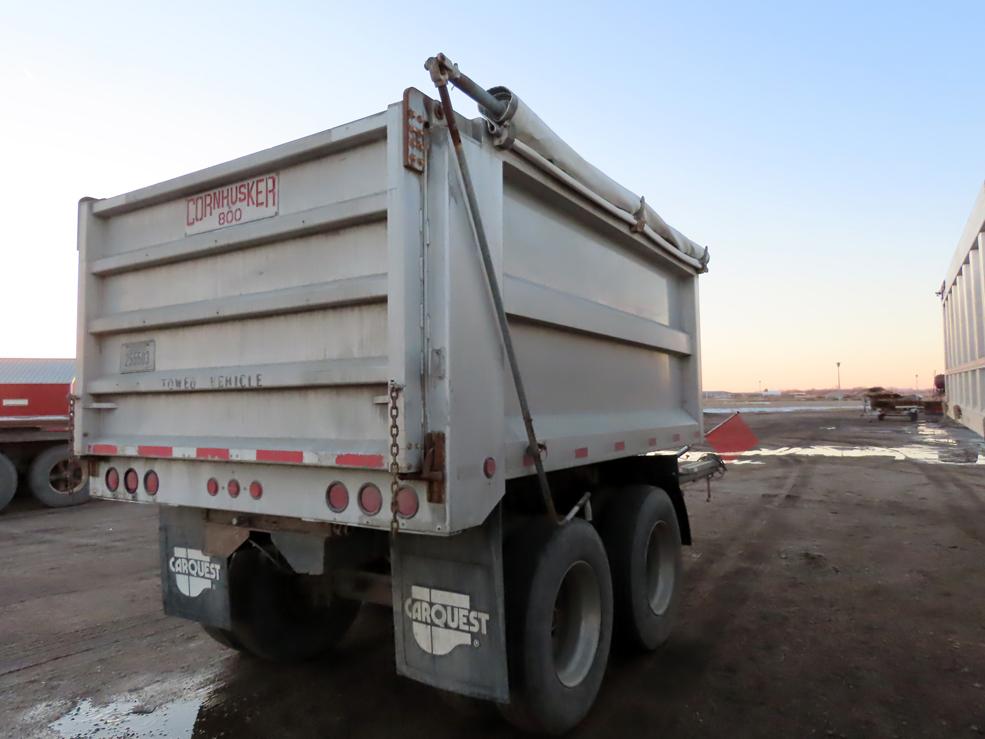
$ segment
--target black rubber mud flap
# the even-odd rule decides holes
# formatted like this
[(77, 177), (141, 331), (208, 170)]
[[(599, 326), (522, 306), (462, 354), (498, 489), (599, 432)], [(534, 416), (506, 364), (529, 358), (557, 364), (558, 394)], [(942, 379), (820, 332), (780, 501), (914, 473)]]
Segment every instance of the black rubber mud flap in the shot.
[(159, 508), (159, 520), (162, 592), (165, 613), (223, 629), (231, 629), (230, 603), (227, 561), (226, 557), (215, 557), (205, 553), (205, 512), (198, 509), (163, 506)]
[(498, 507), (482, 526), (448, 538), (401, 533), (394, 538), (391, 547), (397, 673), (448, 691), (505, 703), (509, 698), (509, 692), (505, 638), (501, 515)]

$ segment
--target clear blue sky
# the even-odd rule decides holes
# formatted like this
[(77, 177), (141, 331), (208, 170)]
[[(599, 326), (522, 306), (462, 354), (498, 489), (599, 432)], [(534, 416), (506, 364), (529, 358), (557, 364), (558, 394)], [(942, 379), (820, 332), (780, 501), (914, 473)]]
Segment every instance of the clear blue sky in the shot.
[(959, 3), (511, 3), (428, 6), (404, 3), (6, 3), (0, 11), (1, 160), (6, 171), (0, 191), (5, 227), (0, 355), (71, 355), (74, 351), (75, 203), (81, 195), (109, 196), (370, 114), (399, 98), (406, 85), (430, 89), (422, 61), (443, 49), (479, 82), (509, 85), (581, 153), (624, 184), (642, 193), (669, 222), (712, 249), (711, 271), (702, 281), (704, 368), (706, 389), (833, 385), (835, 361), (841, 360), (844, 384), (908, 385), (942, 367), (939, 303), (935, 295), (985, 172), (985, 3)]

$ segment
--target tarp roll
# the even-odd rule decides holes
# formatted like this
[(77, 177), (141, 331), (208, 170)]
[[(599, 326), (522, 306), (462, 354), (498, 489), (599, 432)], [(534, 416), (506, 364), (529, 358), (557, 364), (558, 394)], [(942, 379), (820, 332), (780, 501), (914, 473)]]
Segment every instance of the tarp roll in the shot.
[(521, 141), (557, 167), (613, 205), (631, 215), (641, 227), (646, 225), (677, 249), (705, 266), (709, 259), (708, 250), (685, 236), (666, 222), (643, 198), (624, 187), (587, 161), (560, 137), (512, 91), (504, 87), (494, 87), (487, 91), (492, 95), (506, 104), (504, 112), (498, 116), (479, 105), (482, 115), (499, 126), (508, 126), (510, 135), (513, 139)]

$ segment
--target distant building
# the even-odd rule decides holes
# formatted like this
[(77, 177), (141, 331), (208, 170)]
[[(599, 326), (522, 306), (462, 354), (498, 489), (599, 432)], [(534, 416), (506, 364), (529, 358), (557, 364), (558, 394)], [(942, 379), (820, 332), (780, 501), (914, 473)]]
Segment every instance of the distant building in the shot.
[(945, 408), (948, 415), (979, 434), (985, 433), (985, 378), (982, 373), (985, 363), (985, 319), (983, 315), (985, 288), (983, 281), (983, 254), (985, 250), (985, 185), (980, 189), (971, 213), (957, 245), (945, 278), (940, 288), (944, 321), (944, 334), (946, 395)]

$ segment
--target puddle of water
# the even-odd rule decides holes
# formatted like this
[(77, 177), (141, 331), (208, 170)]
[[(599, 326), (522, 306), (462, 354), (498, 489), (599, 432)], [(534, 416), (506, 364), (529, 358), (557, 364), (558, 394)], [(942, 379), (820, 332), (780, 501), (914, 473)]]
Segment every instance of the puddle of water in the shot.
[(841, 447), (830, 445), (819, 445), (806, 447), (783, 447), (771, 449), (758, 449), (735, 453), (728, 456), (745, 457), (812, 456), (819, 457), (862, 458), (881, 457), (901, 461), (905, 460), (929, 463), (955, 463), (985, 465), (985, 458), (981, 457), (977, 448), (971, 447), (951, 446), (940, 448), (932, 446), (912, 445), (893, 447), (860, 446), (854, 447)]
[(191, 736), (202, 700), (195, 698), (169, 702), (152, 709), (134, 700), (122, 700), (103, 705), (97, 705), (86, 699), (79, 702), (73, 709), (57, 720), (49, 724), (49, 728), (64, 739), (108, 739), (156, 737), (162, 739), (183, 739)]

